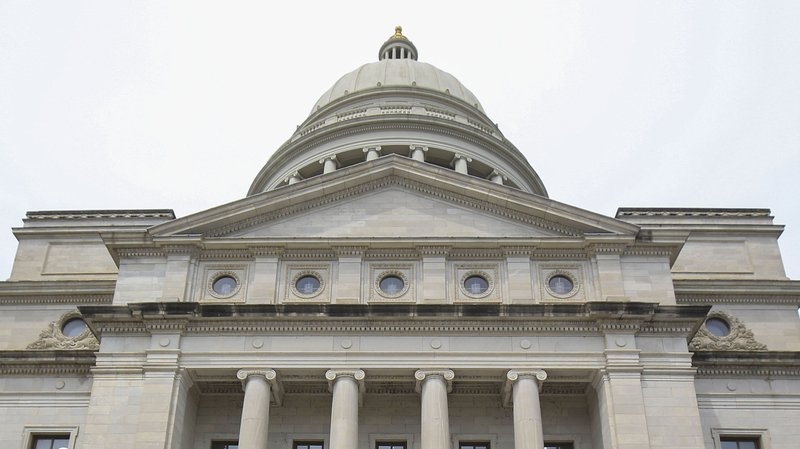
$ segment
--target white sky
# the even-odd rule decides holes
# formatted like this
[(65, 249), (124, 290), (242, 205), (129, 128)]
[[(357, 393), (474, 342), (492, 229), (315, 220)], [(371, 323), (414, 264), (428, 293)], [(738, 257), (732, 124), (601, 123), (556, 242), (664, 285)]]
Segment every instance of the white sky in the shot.
[(179, 217), (242, 198), (259, 169), (309, 112), (316, 99), (343, 74), (377, 58), (377, 50), (398, 23), (420, 51), (420, 59), (453, 74), (477, 95), (489, 115), (538, 171), (552, 198), (613, 217), (617, 207), (768, 207), (787, 230), (780, 240), (788, 275), (800, 279), (800, 205), (797, 201), (800, 165), (800, 1), (682, 1), (418, 2), (311, 2), (21, 1), (0, 1), (0, 231), (0, 280), (9, 275), (17, 244), (9, 228), (19, 225), (27, 210), (173, 208)]

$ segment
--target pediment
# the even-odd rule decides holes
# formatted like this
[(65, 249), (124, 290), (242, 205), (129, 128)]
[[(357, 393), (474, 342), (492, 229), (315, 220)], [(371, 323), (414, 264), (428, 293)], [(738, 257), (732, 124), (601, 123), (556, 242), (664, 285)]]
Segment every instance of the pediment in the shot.
[(285, 238), (294, 237), (343, 237), (347, 238), (392, 237), (412, 238), (417, 237), (540, 237), (564, 235), (559, 232), (509, 218), (466, 204), (457, 204), (445, 199), (428, 196), (398, 184), (394, 184), (332, 203), (319, 205), (283, 218), (279, 218), (226, 234), (226, 237), (262, 238), (267, 237)]
[(256, 195), (151, 228), (150, 235), (156, 238), (189, 234), (206, 238), (313, 238), (432, 237), (451, 238), (486, 237), (578, 237), (587, 234), (635, 235), (639, 227), (615, 219), (580, 209), (537, 195), (466, 176), (397, 156), (392, 156), (313, 178), (290, 186)]

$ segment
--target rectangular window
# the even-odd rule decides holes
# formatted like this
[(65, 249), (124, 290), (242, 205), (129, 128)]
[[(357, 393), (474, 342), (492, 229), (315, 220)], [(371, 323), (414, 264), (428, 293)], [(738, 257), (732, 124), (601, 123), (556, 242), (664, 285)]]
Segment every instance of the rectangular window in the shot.
[(211, 449), (238, 449), (238, 441), (215, 441), (217, 442), (212, 442), (211, 447)]
[(459, 449), (490, 449), (490, 442), (484, 442), (469, 441), (465, 442), (459, 442)]
[(759, 443), (759, 439), (750, 437), (751, 438), (729, 437), (720, 437), (721, 449), (760, 449)]
[(293, 441), (293, 449), (324, 449), (324, 441)]
[(376, 443), (376, 449), (407, 449), (407, 441), (380, 441)]
[(569, 442), (545, 442), (544, 445), (544, 449), (574, 449), (574, 447), (573, 443)]
[(69, 445), (70, 435), (39, 435), (33, 437), (32, 449), (69, 449)]

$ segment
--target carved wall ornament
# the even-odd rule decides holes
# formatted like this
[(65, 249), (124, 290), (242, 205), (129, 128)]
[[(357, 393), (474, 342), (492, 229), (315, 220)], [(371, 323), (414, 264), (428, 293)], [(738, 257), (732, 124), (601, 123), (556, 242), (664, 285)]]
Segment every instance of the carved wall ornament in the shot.
[(40, 334), (38, 339), (34, 342), (27, 346), (27, 349), (46, 349), (50, 350), (54, 349), (75, 350), (99, 350), (99, 342), (88, 326), (79, 334), (73, 337), (66, 336), (62, 331), (65, 324), (76, 319), (82, 319), (82, 315), (77, 311), (71, 311), (64, 314), (56, 320), (51, 322)]
[(725, 321), (728, 325), (730, 332), (724, 336), (718, 336), (713, 334), (704, 323), (691, 341), (689, 345), (690, 350), (699, 351), (722, 351), (726, 350), (733, 351), (748, 351), (767, 350), (767, 346), (756, 341), (751, 330), (746, 327), (741, 321), (732, 315), (722, 311), (716, 310), (709, 313), (706, 320), (716, 318)]

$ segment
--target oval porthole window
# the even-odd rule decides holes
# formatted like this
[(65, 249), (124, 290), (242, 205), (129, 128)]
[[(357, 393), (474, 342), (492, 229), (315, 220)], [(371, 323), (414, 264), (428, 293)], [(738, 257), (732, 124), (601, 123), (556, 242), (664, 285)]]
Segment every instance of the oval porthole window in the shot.
[(390, 275), (382, 278), (379, 284), (379, 286), (382, 292), (389, 295), (397, 295), (403, 290), (404, 286), (404, 281), (399, 276)]
[(563, 275), (556, 275), (551, 277), (548, 281), (548, 287), (553, 293), (561, 295), (565, 295), (571, 292), (574, 288), (574, 284), (572, 280), (568, 277)]
[(298, 292), (303, 295), (311, 295), (315, 293), (320, 289), (321, 285), (320, 280), (316, 277), (311, 275), (307, 275), (299, 278), (296, 282), (295, 287)]
[(480, 295), (487, 292), (489, 286), (489, 282), (482, 276), (475, 275), (467, 277), (464, 281), (464, 287), (467, 292), (472, 295)]
[(710, 318), (705, 321), (705, 326), (709, 332), (715, 336), (720, 337), (724, 337), (729, 335), (731, 331), (729, 324), (725, 320), (718, 318)]
[(236, 289), (237, 285), (237, 280), (231, 276), (225, 275), (226, 276), (221, 276), (214, 280), (212, 287), (214, 292), (220, 295), (230, 295), (234, 293)]
[(72, 338), (80, 336), (88, 327), (87, 323), (83, 320), (79, 318), (75, 318), (67, 321), (63, 324), (61, 331), (64, 336)]

